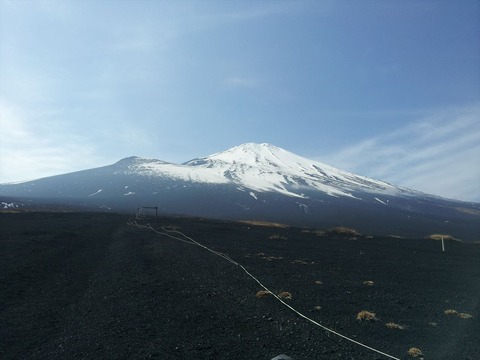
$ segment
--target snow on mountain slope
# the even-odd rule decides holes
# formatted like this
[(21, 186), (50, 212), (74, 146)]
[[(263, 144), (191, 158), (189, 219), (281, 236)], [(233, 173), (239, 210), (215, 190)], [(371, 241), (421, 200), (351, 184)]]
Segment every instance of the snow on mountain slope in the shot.
[[(285, 150), (269, 144), (248, 143), (202, 158), (197, 158), (180, 165), (159, 160), (130, 157), (123, 159), (112, 165), (53, 177), (41, 180), (43, 192), (38, 188), (36, 180), (16, 185), (4, 186), (4, 192), (38, 194), (38, 196), (62, 196), (68, 193), (73, 197), (83, 194), (91, 198), (112, 196), (113, 193), (121, 192), (122, 196), (133, 195), (153, 189), (153, 193), (172, 186), (211, 185), (224, 185), (248, 194), (258, 201), (257, 193), (268, 192), (280, 194), (290, 197), (310, 199), (324, 194), (335, 197), (374, 200), (373, 196), (386, 195), (401, 195), (414, 196), (421, 193), (393, 186), (385, 182), (371, 179), (336, 169), (328, 165), (301, 157)], [(135, 188), (126, 190), (125, 186), (136, 184)], [(378, 202), (384, 200), (376, 198)], [(74, 192), (72, 186), (76, 187)]]
[(198, 169), (193, 169), (187, 166), (170, 163), (154, 159), (145, 159), (137, 157), (128, 158), (128, 164), (125, 170), (125, 174), (136, 174), (153, 177), (168, 177), (174, 179), (202, 183), (226, 183), (230, 181), (223, 176), (209, 169), (196, 168)]
[(222, 152), (217, 153), (207, 157), (194, 159), (183, 164), (190, 167), (207, 170), (218, 176), (257, 191), (273, 191), (296, 197), (306, 197), (303, 193), (308, 190), (318, 190), (332, 196), (339, 196), (356, 197), (351, 193), (360, 192), (369, 192), (385, 194), (396, 194), (404, 190), (388, 183), (363, 177), (339, 170), (325, 164), (304, 158), (270, 144), (263, 144), (247, 143)]

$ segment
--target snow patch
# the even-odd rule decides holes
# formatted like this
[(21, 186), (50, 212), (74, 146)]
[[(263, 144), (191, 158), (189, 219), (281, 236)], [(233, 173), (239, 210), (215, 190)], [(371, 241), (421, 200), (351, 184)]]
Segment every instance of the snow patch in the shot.
[(249, 192), (249, 193), (255, 200), (259, 200), (258, 199), (255, 193), (253, 192)]
[(12, 208), (17, 208), (20, 207), (16, 204), (12, 202), (12, 203), (1, 202), (0, 204), (3, 206), (3, 209)]
[(96, 192), (89, 195), (88, 196), (90, 197), (98, 194), (104, 190), (102, 189), (97, 190)]
[(379, 202), (385, 205), (389, 205), (388, 204), (376, 197), (374, 199)]
[(135, 194), (135, 192), (131, 192), (131, 191), (122, 195), (126, 196), (130, 196)]

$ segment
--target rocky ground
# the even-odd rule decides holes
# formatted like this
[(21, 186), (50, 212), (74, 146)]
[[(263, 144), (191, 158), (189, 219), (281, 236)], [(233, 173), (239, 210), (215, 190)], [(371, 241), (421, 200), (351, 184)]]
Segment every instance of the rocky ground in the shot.
[[(284, 353), (295, 359), (389, 359), (384, 356), (328, 332), (292, 312), (271, 295), (259, 298), (255, 295), (263, 288), (238, 266), (199, 247), (129, 225), (126, 214), (28, 212), (14, 214), (0, 213), (0, 351), (1, 359), (270, 359)], [(321, 234), (312, 230), (179, 218), (160, 218), (155, 227), (166, 226), (177, 229), (212, 249), (224, 253), (243, 266), (274, 293), (289, 292), (292, 298), (284, 301), (317, 322), (348, 337), (400, 359), (410, 358), (406, 351), (413, 347), (420, 348), (426, 359), (480, 359), (480, 245), (446, 242), (446, 252), (442, 252), (440, 242), (436, 240), (383, 238), (333, 233)], [(359, 321), (356, 315), (363, 310), (375, 313), (375, 319)]]

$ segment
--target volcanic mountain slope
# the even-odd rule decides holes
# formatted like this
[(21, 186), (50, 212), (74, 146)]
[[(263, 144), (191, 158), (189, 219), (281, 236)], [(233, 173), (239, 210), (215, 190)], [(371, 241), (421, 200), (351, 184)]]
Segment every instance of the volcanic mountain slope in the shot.
[(461, 239), (475, 240), (480, 231), (480, 205), (444, 199), (336, 169), (325, 164), (303, 158), (273, 145), (248, 143), (207, 157), (194, 159), (183, 164), (174, 164), (159, 160), (133, 157), (123, 159), (113, 165), (35, 180), (22, 183), (0, 185), (0, 201), (11, 206), (29, 206), (47, 203), (89, 208), (131, 211), (143, 206), (157, 206), (161, 212), (229, 219), (255, 219), (284, 222), (304, 226), (325, 226), (346, 225), (355, 227), (365, 232), (411, 236), (425, 235), (434, 232), (448, 233)]

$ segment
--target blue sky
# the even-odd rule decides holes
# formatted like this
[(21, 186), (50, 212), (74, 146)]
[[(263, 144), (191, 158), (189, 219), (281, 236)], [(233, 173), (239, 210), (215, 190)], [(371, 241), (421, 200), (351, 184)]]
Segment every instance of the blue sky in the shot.
[(338, 168), (446, 197), (480, 202), (480, 1), (443, 1), (439, 0), (365, 1), (170, 1), (68, 0), (48, 1), (0, 0), (0, 182), (30, 179), (110, 164), (124, 157), (134, 155), (178, 163), (224, 150), (246, 142), (268, 142), (305, 157), (327, 163)]

